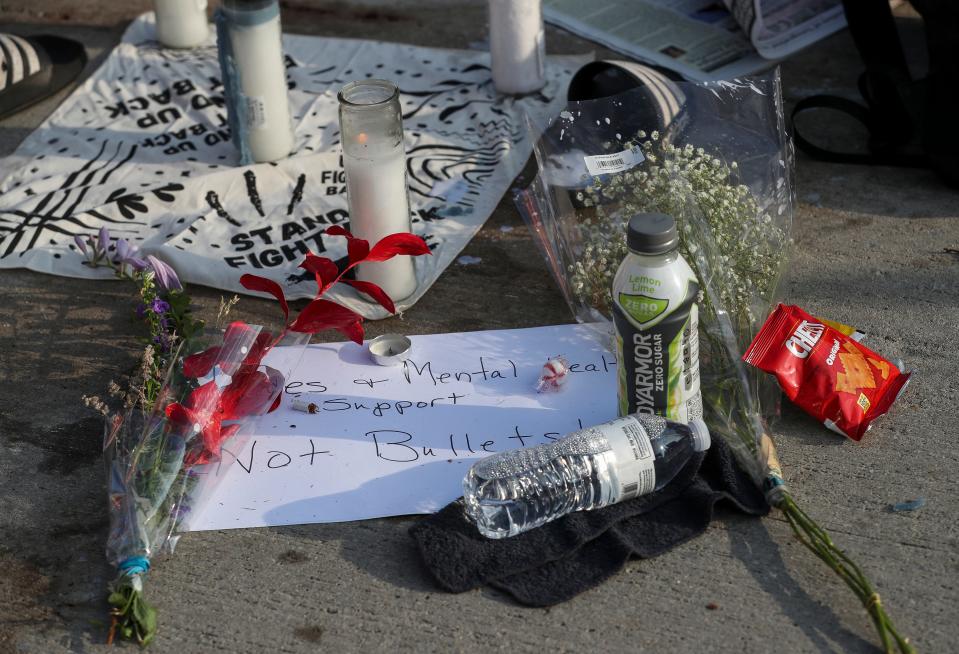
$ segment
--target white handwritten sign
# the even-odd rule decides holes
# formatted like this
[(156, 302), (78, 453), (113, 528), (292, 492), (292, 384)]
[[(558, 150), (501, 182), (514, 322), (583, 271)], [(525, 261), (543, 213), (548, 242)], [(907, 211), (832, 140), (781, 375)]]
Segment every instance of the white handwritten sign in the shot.
[[(551, 442), (580, 427), (604, 422), (616, 416), (616, 365), (605, 333), (590, 326), (565, 325), (538, 328), (411, 337), (413, 348), (409, 360), (402, 366), (383, 367), (373, 364), (366, 349), (351, 343), (310, 346), (286, 387), (280, 409), (260, 419), (253, 435), (228, 445), (219, 464), (208, 465), (203, 486), (193, 505), (188, 528), (199, 530), (342, 521), (435, 511), (462, 495), (462, 479), (477, 459), (500, 451)], [(561, 392), (537, 394), (533, 388), (547, 358), (563, 354), (571, 364), (570, 380)], [(309, 392), (318, 412), (311, 414), (292, 410), (292, 397)], [(269, 356), (285, 356), (280, 350)]]

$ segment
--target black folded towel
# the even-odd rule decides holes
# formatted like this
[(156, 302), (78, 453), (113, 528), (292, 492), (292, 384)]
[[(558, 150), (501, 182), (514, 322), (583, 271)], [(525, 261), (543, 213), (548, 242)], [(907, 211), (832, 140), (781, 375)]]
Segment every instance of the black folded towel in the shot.
[(732, 452), (720, 439), (714, 439), (711, 448), (704, 454), (696, 455), (669, 485), (659, 491), (599, 510), (574, 513), (534, 530), (509, 538), (494, 540), (483, 537), (465, 516), (460, 500), (414, 525), (409, 531), (418, 544), (425, 564), (441, 587), (452, 592), (463, 592), (486, 584), (507, 591), (521, 603), (533, 606), (549, 606), (566, 600), (601, 583), (620, 570), (631, 556), (650, 559), (702, 533), (712, 519), (715, 505), (721, 501), (747, 515), (762, 516), (770, 510), (763, 494), (735, 462)]

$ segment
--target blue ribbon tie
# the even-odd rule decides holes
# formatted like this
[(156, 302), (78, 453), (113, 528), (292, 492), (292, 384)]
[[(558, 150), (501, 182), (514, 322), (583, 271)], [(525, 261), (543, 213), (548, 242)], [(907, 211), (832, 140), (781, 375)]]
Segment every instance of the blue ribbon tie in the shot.
[(150, 570), (150, 562), (147, 557), (139, 556), (135, 556), (126, 559), (118, 565), (119, 572), (128, 576), (144, 575)]

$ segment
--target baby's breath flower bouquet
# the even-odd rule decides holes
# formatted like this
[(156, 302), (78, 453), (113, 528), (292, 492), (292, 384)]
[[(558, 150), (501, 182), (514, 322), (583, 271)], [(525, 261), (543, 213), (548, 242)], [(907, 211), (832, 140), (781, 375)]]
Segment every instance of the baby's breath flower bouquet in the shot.
[[(754, 369), (745, 367), (740, 358), (772, 307), (789, 246), (793, 206), (791, 145), (784, 129), (778, 74), (746, 80), (699, 84), (662, 82), (598, 100), (574, 102), (541, 135), (536, 150), (540, 174), (516, 199), (575, 315), (582, 321), (610, 320), (612, 279), (626, 254), (626, 225), (636, 213), (657, 212), (673, 215), (680, 231), (680, 251), (700, 281), (700, 369), (704, 417), (712, 433), (725, 439), (742, 465), (765, 490), (769, 504), (781, 510), (799, 540), (846, 582), (863, 604), (874, 623), (885, 650), (913, 651), (907, 640), (899, 635), (880, 603), (879, 596), (859, 568), (797, 504), (784, 481), (773, 442), (765, 426), (778, 407), (779, 393)], [(682, 109), (669, 112), (663, 98), (670, 91)], [(638, 115), (650, 125), (635, 130)]]

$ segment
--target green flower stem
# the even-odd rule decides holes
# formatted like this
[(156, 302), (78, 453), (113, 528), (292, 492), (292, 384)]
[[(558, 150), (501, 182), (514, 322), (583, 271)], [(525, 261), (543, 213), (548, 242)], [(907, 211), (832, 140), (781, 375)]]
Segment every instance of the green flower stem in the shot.
[(135, 640), (143, 647), (147, 646), (154, 638), (157, 630), (156, 611), (143, 597), (142, 590), (134, 586), (139, 586), (139, 576), (131, 577), (123, 575), (117, 583), (114, 590), (108, 598), (108, 603), (113, 607), (110, 612), (111, 618), (111, 625), (106, 644), (112, 644), (116, 635), (128, 640)]
[(828, 533), (807, 515), (796, 503), (788, 492), (783, 492), (777, 506), (783, 513), (799, 541), (825, 563), (847, 584), (863, 605), (873, 622), (886, 653), (894, 653), (893, 641), (901, 654), (914, 654), (916, 651), (907, 638), (901, 636), (893, 624), (881, 602), (880, 597), (857, 564), (835, 545)]

